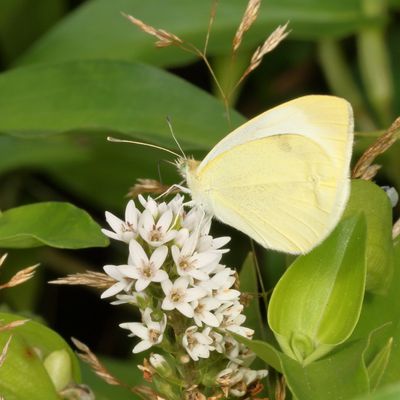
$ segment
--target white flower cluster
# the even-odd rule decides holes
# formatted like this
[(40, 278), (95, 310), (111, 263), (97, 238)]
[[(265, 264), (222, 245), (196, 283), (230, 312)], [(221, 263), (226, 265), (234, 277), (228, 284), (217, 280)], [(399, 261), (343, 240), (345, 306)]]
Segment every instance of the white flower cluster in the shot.
[[(130, 322), (119, 325), (131, 332), (131, 336), (137, 336), (142, 340), (134, 347), (133, 352), (137, 353), (171, 340), (179, 341), (178, 345), (183, 347), (193, 361), (209, 358), (212, 352), (223, 354), (229, 363), (226, 367), (216, 378), (220, 384), (226, 386), (227, 378), (231, 377), (232, 396), (242, 392), (234, 388), (238, 383), (247, 385), (265, 376), (267, 371), (253, 371), (247, 367), (254, 358), (254, 354), (227, 333), (233, 332), (251, 339), (254, 331), (244, 326), (243, 305), (239, 302), (240, 292), (233, 288), (236, 279), (234, 270), (220, 264), (222, 255), (229, 250), (222, 248), (230, 241), (229, 237), (214, 238), (209, 234), (211, 221), (200, 209), (193, 208), (186, 212), (183, 206), (184, 197), (177, 195), (172, 201), (159, 203), (150, 197), (138, 196), (144, 211), (140, 211), (132, 200), (127, 204), (124, 221), (106, 211), (106, 219), (113, 231), (103, 229), (103, 233), (111, 238), (127, 243), (129, 247), (129, 257), (126, 265), (106, 265), (103, 270), (117, 282), (100, 296), (104, 298), (116, 295), (117, 299), (113, 304), (131, 303), (138, 306), (142, 314), (142, 322)], [(179, 330), (172, 321), (180, 320)], [(168, 328), (173, 333), (168, 336)]]

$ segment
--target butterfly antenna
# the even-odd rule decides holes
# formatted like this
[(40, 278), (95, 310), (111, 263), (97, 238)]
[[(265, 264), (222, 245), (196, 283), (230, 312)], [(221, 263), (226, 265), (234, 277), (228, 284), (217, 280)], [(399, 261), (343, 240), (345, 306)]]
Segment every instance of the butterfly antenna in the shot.
[(179, 143), (174, 133), (171, 120), (170, 117), (167, 116), (166, 120), (170, 130), (172, 136), (174, 140), (182, 154), (184, 159), (187, 159), (187, 157), (185, 153)]
[(127, 143), (140, 145), (158, 149), (169, 153), (179, 158), (181, 158), (181, 155), (173, 151), (163, 147), (148, 143), (136, 141), (127, 140), (119, 139), (111, 137), (107, 137), (107, 140), (111, 142), (122, 143)]

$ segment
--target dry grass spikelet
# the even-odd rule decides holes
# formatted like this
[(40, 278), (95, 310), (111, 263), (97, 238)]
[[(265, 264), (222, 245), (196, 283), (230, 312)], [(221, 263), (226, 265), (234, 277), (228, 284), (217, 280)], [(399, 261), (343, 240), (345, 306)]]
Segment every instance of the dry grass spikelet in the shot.
[[(12, 335), (10, 335), (0, 354), (0, 369), (3, 364), (6, 358), (8, 350), (10, 344), (12, 339)], [(2, 398), (0, 395), (0, 399)]]
[(262, 45), (258, 47), (251, 57), (250, 63), (248, 67), (243, 74), (239, 80), (236, 86), (240, 84), (246, 77), (260, 65), (265, 55), (275, 49), (288, 35), (291, 32), (286, 30), (289, 23), (289, 22), (282, 26), (278, 26), (265, 41)]
[(249, 0), (247, 7), (243, 16), (240, 24), (237, 30), (233, 39), (232, 45), (232, 49), (234, 53), (238, 50), (242, 41), (245, 32), (247, 32), (255, 21), (257, 19), (261, 2), (261, 0)]
[(2, 325), (0, 325), (0, 333), (3, 332), (11, 330), (15, 328), (24, 325), (27, 321), (28, 323), (29, 319), (24, 319), (26, 320), (19, 320), (13, 321), (9, 323)]
[[(36, 268), (40, 265), (38, 264), (31, 266), (17, 272), (9, 281), (5, 283), (0, 285), (0, 290), (3, 289), (14, 287), (23, 283), (30, 279), (34, 276)], [(0, 268), (6, 259), (7, 255), (7, 254), (4, 254), (0, 259)]]
[(54, 284), (77, 285), (83, 285), (100, 289), (106, 289), (110, 287), (115, 284), (116, 280), (107, 275), (103, 273), (91, 271), (87, 271), (86, 273), (78, 273), (65, 276), (67, 277), (59, 278), (48, 283)]
[(177, 188), (172, 188), (168, 185), (165, 185), (158, 181), (153, 179), (146, 179), (138, 178), (136, 184), (129, 189), (127, 196), (135, 199), (138, 195), (147, 193), (158, 194), (162, 194), (168, 191), (169, 194), (179, 193), (181, 191)]
[(90, 348), (83, 343), (78, 340), (72, 337), (71, 339), (80, 352), (76, 354), (78, 354), (79, 358), (90, 366), (93, 371), (103, 380), (107, 383), (111, 385), (118, 386), (122, 386), (126, 387), (126, 385), (112, 375), (106, 368), (99, 360), (95, 354), (91, 352)]
[(377, 139), (363, 154), (357, 162), (353, 170), (352, 174), (352, 178), (358, 178), (366, 180), (370, 180), (374, 178), (377, 172), (380, 168), (380, 166), (376, 164), (372, 164), (376, 157), (382, 154), (390, 148), (400, 137), (400, 117), (398, 117), (384, 134)]
[(155, 43), (156, 47), (167, 47), (173, 45), (179, 45), (183, 44), (183, 40), (182, 40), (177, 36), (169, 32), (162, 29), (158, 29), (130, 15), (122, 13), (122, 15), (126, 18), (132, 23), (144, 32), (148, 34), (157, 38), (158, 39)]
[(392, 232), (392, 236), (394, 240), (395, 239), (400, 235), (400, 217), (395, 223), (393, 226)]

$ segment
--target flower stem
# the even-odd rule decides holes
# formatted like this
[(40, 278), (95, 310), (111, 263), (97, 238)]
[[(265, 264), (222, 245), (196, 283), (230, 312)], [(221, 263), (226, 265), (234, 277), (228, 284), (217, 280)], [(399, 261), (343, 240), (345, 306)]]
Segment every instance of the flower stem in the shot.
[(318, 42), (318, 50), (319, 60), (326, 79), (333, 93), (345, 98), (352, 104), (359, 128), (363, 130), (369, 130), (374, 129), (374, 122), (368, 114), (363, 96), (354, 80), (345, 58), (343, 51), (338, 41), (331, 39), (323, 39)]
[[(393, 119), (393, 78), (390, 63), (389, 55), (385, 39), (385, 34), (382, 26), (371, 23), (360, 31), (357, 36), (358, 55), (361, 74), (369, 101), (376, 115), (380, 126), (386, 126), (390, 124)], [(367, 17), (386, 19), (387, 11), (387, 6), (386, 1), (367, 0), (363, 0), (362, 5), (365, 13)]]

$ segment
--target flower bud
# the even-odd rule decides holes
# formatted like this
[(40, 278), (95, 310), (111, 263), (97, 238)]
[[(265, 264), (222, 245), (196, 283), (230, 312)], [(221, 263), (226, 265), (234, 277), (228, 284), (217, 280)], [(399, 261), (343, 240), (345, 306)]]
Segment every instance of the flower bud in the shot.
[(68, 353), (65, 349), (54, 351), (48, 355), (45, 359), (43, 364), (53, 383), (57, 392), (58, 392), (65, 388), (72, 379), (72, 368), (70, 355)]
[(171, 367), (171, 366), (163, 356), (159, 354), (154, 353), (150, 355), (149, 361), (151, 365), (161, 377), (166, 378), (168, 378), (176, 375), (173, 367)]

